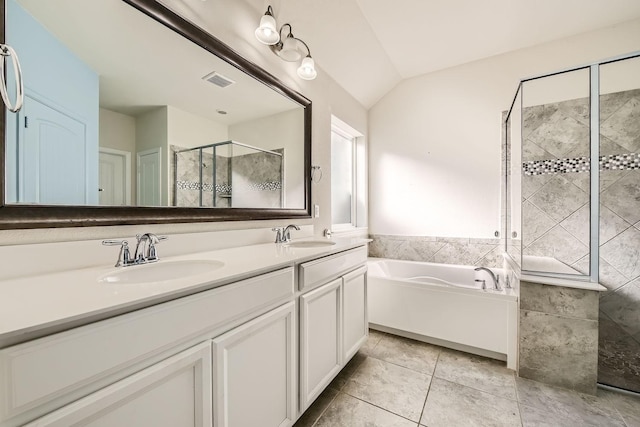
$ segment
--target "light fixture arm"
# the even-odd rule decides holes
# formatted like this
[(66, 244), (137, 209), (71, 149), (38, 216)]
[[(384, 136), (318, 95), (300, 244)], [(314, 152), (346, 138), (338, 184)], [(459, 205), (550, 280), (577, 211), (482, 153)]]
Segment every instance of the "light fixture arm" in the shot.
[(303, 44), (307, 50), (307, 52), (308, 52), (306, 56), (309, 57), (311, 57), (310, 48), (308, 46), (302, 39), (296, 38), (296, 40)]
[(283, 37), (282, 32), (286, 25), (289, 29), (288, 36), (294, 37), (295, 38), (292, 32), (292, 26), (288, 23), (286, 23), (282, 25), (279, 32), (281, 40), (281, 42)]

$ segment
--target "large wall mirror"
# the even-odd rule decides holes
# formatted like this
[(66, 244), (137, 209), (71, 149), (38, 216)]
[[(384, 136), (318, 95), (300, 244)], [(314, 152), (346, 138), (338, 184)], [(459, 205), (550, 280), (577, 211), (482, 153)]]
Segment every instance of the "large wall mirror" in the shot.
[[(0, 209), (0, 228), (18, 228), (310, 217), (310, 194), (311, 102), (201, 29), (152, 0), (6, 0), (4, 7), (4, 40), (17, 51), (22, 67), (26, 98), (22, 110), (15, 114), (5, 110), (2, 183), (3, 205)], [(9, 88), (14, 77), (8, 69)]]

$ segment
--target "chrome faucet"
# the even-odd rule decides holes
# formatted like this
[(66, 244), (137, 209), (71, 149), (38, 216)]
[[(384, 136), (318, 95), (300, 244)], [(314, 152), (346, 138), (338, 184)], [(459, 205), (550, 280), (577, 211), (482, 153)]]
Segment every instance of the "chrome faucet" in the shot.
[(120, 246), (120, 250), (115, 267), (137, 265), (158, 261), (157, 251), (155, 245), (164, 240), (169, 238), (166, 236), (157, 236), (152, 233), (147, 233), (140, 235), (136, 235), (137, 242), (133, 258), (131, 256), (128, 241), (124, 240), (103, 240), (102, 244), (106, 246)]
[[(168, 238), (165, 236), (157, 236), (152, 233), (136, 234), (137, 243), (134, 255), (134, 261), (139, 264), (158, 261), (157, 251), (155, 245)], [(139, 247), (142, 243), (142, 248)]]
[(500, 286), (499, 280), (499, 276), (496, 276), (494, 272), (491, 270), (485, 267), (478, 267), (473, 270), (475, 271), (484, 271), (488, 273), (492, 279), (493, 281), (494, 286), (494, 290), (499, 291), (503, 290)]
[(299, 231), (300, 229), (297, 225), (291, 224), (283, 228), (272, 228), (272, 231), (276, 232), (275, 244), (276, 243), (282, 243), (289, 242), (291, 239), (290, 233), (291, 229), (294, 229)]
[(282, 233), (282, 237), (283, 241), (288, 242), (292, 239), (291, 238), (290, 233), (291, 229), (296, 229), (294, 230), (300, 231), (300, 227), (297, 226), (297, 225), (291, 224), (284, 228), (284, 229)]

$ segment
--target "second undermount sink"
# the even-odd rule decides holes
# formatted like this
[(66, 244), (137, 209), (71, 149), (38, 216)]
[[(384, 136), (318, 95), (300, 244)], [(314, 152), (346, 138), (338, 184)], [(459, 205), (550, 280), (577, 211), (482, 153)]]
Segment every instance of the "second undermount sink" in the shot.
[(309, 240), (307, 241), (296, 241), (285, 243), (284, 246), (296, 248), (313, 248), (326, 247), (331, 246), (336, 244), (335, 242), (327, 240)]
[(100, 277), (97, 282), (103, 283), (124, 284), (133, 284), (157, 282), (161, 282), (186, 278), (214, 271), (224, 266), (223, 262), (212, 260), (187, 260), (165, 261), (162, 260), (155, 263), (124, 267)]

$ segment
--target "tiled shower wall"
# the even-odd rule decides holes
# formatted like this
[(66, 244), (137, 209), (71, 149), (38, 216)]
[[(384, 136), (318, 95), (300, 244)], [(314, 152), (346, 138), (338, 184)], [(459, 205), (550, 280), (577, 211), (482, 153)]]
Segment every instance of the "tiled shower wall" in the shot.
[[(232, 156), (231, 161), (232, 207), (246, 207), (275, 208), (282, 207), (283, 181), (283, 157), (263, 152), (258, 152), (239, 156)], [(283, 154), (284, 149), (277, 149), (272, 151)]]
[(369, 256), (394, 259), (464, 265), (470, 265), (500, 268), (503, 266), (502, 247), (500, 239), (450, 238), (439, 237), (417, 236), (374, 235), (370, 235), (372, 241), (369, 246)]
[[(600, 262), (599, 281), (610, 290), (601, 295), (600, 303), (598, 380), (603, 383), (621, 387), (640, 392), (640, 174), (638, 158), (640, 151), (640, 89), (604, 95), (600, 96), (600, 140)], [(582, 171), (589, 169), (589, 100), (585, 98), (523, 109), (523, 156), (522, 199), (523, 254), (554, 257), (584, 274), (589, 274), (589, 174)]]

